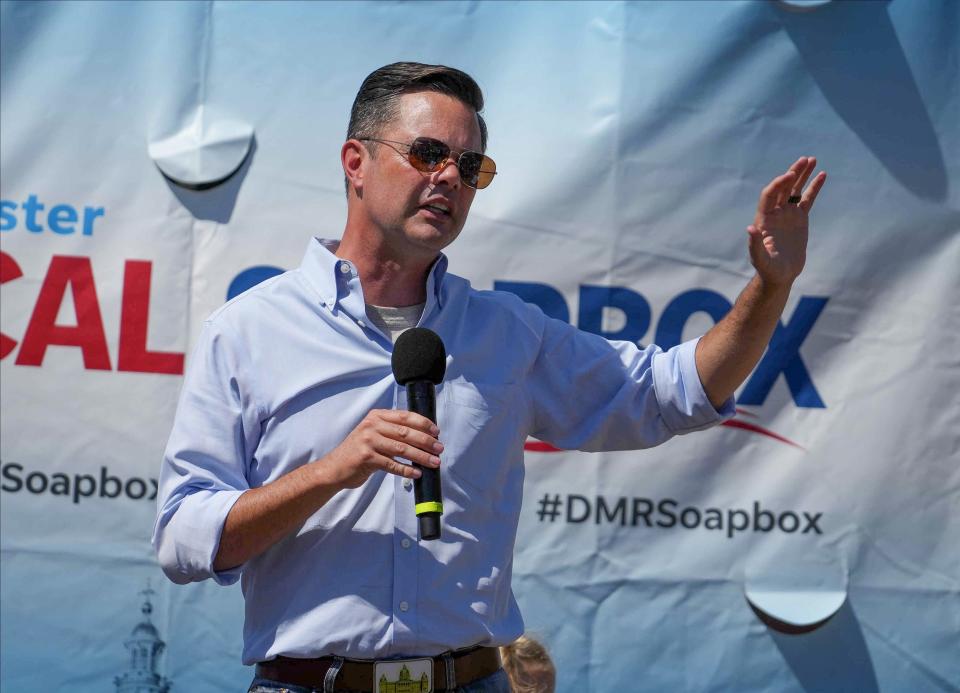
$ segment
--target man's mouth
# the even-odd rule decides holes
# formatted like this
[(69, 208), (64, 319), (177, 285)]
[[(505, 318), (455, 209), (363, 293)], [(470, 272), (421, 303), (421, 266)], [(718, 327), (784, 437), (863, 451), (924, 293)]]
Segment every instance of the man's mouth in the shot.
[(422, 208), (440, 215), (446, 216), (450, 216), (451, 212), (450, 208), (443, 204), (439, 203), (434, 203), (432, 204), (422, 205), (421, 209)]

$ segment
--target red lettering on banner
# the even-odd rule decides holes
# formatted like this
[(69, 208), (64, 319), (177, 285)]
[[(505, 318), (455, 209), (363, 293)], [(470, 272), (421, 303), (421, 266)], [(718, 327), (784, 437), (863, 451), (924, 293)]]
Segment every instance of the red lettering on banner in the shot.
[[(54, 345), (80, 347), (85, 368), (96, 370), (110, 370), (111, 366), (90, 260), (84, 257), (54, 256), (51, 261), (15, 363), (19, 365), (41, 366), (48, 346)], [(56, 325), (56, 318), (69, 287), (72, 295), (77, 322), (75, 326)]]
[[(85, 369), (110, 370), (111, 364), (90, 259), (85, 257), (53, 256), (44, 279), (15, 363), (24, 366), (41, 366), (49, 345), (80, 347)], [(147, 346), (152, 263), (144, 260), (133, 260), (125, 262), (119, 336), (118, 371), (182, 375), (185, 355), (179, 352), (150, 351)], [(0, 252), (0, 284), (22, 277), (23, 272), (17, 262), (5, 252)], [(57, 325), (56, 321), (68, 289), (72, 294), (77, 325)], [(5, 358), (17, 347), (18, 341), (0, 332), (0, 359)]]
[[(23, 275), (22, 270), (13, 258), (4, 252), (0, 251), (0, 284), (19, 278)], [(16, 346), (18, 342), (0, 331), (0, 359), (5, 358)]]
[(176, 352), (151, 351), (147, 349), (147, 343), (152, 263), (140, 260), (130, 260), (125, 263), (119, 341), (118, 370), (179, 375), (183, 373), (184, 354)]

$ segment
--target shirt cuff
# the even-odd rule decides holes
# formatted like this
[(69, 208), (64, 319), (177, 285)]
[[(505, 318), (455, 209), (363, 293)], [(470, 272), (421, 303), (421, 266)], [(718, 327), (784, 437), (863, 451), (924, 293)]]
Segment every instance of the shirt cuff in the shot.
[(159, 544), (158, 557), (164, 571), (171, 580), (179, 584), (211, 578), (220, 585), (231, 585), (241, 577), (242, 565), (218, 572), (213, 569), (213, 564), (218, 551), (224, 525), (229, 511), (244, 491), (238, 490), (221, 490), (217, 491), (199, 491), (184, 498), (164, 529)]
[(731, 395), (718, 410), (712, 405), (703, 388), (696, 366), (695, 353), (699, 338), (683, 343), (655, 356), (653, 362), (653, 373), (654, 387), (665, 424), (672, 433), (680, 434), (705, 429), (732, 417), (735, 413), (735, 400)]

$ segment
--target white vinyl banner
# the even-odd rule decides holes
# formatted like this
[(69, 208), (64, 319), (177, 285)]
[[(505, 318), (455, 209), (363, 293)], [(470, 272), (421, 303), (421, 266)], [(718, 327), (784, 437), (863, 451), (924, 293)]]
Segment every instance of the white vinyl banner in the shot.
[(949, 0), (774, 0), (770, 2), (342, 2), (0, 2), (0, 284), (0, 438), (2, 538), (0, 686), (6, 691), (245, 691), (253, 672), (240, 663), (243, 605), (239, 587), (176, 586), (163, 579), (150, 546), (159, 467), (188, 360), (203, 319), (226, 299), (299, 262), (311, 236), (339, 238), (347, 213), (339, 156), (352, 100), (367, 73), (397, 59), (447, 64), (471, 73), (484, 90), (496, 180), (476, 198), (463, 235), (448, 249), (451, 270), (480, 288), (510, 291), (586, 331), (665, 348), (702, 333), (723, 316), (752, 274), (745, 239), (761, 187), (801, 155), (816, 155), (829, 176), (812, 217), (808, 258), (768, 350), (738, 393), (737, 414), (728, 424), (644, 451), (584, 454), (530, 439), (513, 583), (529, 631), (547, 645), (557, 665), (559, 691), (940, 691), (960, 688), (960, 102), (960, 4)]

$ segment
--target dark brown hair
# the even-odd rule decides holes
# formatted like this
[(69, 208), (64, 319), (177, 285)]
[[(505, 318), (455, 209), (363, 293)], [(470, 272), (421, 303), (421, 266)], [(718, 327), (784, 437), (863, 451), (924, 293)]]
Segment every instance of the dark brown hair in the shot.
[(397, 117), (399, 97), (405, 94), (420, 91), (432, 91), (452, 96), (472, 108), (476, 113), (481, 136), (481, 151), (485, 151), (487, 143), (487, 126), (481, 114), (483, 107), (483, 94), (475, 80), (466, 73), (451, 67), (410, 62), (396, 62), (377, 69), (365, 78), (353, 102), (346, 139), (377, 138), (384, 128)]
[(451, 67), (410, 62), (397, 62), (377, 69), (364, 79), (353, 104), (346, 138), (377, 137), (384, 127), (396, 117), (399, 97), (404, 94), (419, 91), (433, 91), (449, 95), (469, 106), (476, 112), (481, 135), (481, 147), (485, 152), (487, 140), (487, 127), (480, 113), (483, 108), (483, 94), (475, 80), (466, 73)]

